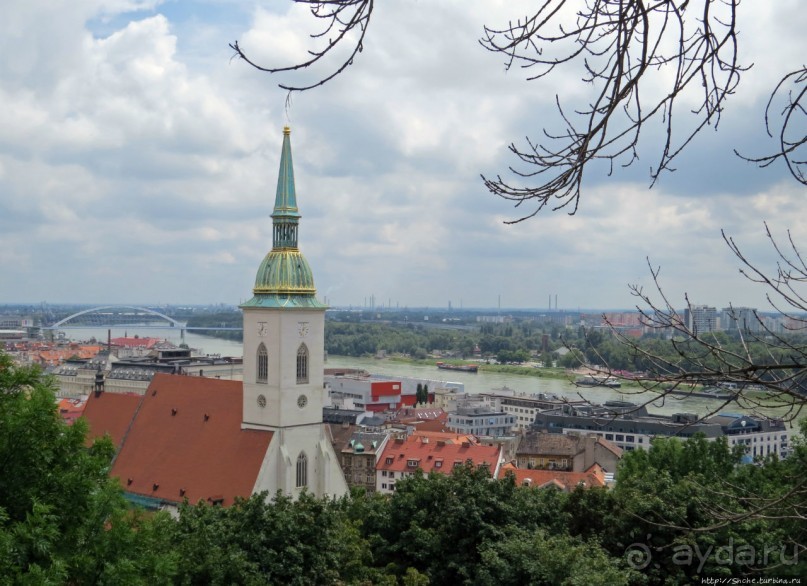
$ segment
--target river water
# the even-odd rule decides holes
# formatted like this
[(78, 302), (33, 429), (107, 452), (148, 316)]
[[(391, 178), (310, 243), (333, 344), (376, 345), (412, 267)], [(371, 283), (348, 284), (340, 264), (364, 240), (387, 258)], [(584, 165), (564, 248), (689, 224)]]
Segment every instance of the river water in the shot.
[[(573, 377), (566, 379), (553, 379), (513, 374), (480, 372), (472, 373), (439, 370), (435, 366), (378, 359), (329, 356), (325, 367), (355, 368), (382, 375), (463, 383), (465, 389), (470, 395), (506, 388), (525, 394), (541, 393), (553, 394), (575, 400), (585, 399), (595, 403), (600, 403), (610, 400), (626, 400), (641, 404), (650, 398), (629, 388), (579, 387), (572, 383)], [(720, 401), (689, 397), (679, 398), (669, 397), (664, 400), (657, 400), (648, 406), (648, 411), (666, 414), (686, 412), (708, 415), (720, 406)], [(203, 354), (240, 357), (243, 353), (242, 343), (186, 332), (184, 342)], [(178, 345), (182, 342), (179, 331), (174, 328), (159, 328), (115, 327), (111, 329), (111, 337), (134, 336), (166, 339)], [(62, 328), (70, 340), (87, 341), (94, 337), (98, 342), (107, 342), (107, 328)], [(740, 410), (733, 407), (724, 410)]]
[[(123, 326), (109, 328), (71, 328), (67, 327), (59, 329), (68, 339), (76, 341), (88, 341), (94, 338), (98, 343), (106, 343), (109, 331), (112, 338), (128, 336), (132, 337), (137, 336), (141, 338), (151, 337), (167, 340), (177, 345), (183, 343), (180, 330), (176, 328), (167, 327), (163, 328), (152, 327), (144, 328), (135, 326), (123, 327)], [(201, 335), (186, 331), (183, 342), (203, 354), (217, 354), (223, 356), (233, 356), (240, 357), (243, 353), (241, 342), (227, 340)]]
[[(387, 375), (464, 383), (465, 391), (471, 394), (483, 393), (504, 388), (511, 389), (518, 393), (535, 394), (539, 393), (552, 394), (572, 400), (586, 400), (596, 404), (611, 400), (620, 400), (629, 401), (639, 404), (647, 402), (651, 397), (636, 388), (581, 387), (572, 383), (575, 377), (571, 375), (567, 378), (542, 378), (534, 376), (491, 372), (468, 373), (455, 371), (448, 372), (431, 365), (415, 364), (370, 358), (360, 358), (329, 356), (326, 367), (345, 367), (360, 368), (372, 373)], [(708, 415), (720, 406), (721, 402), (708, 399), (688, 397), (669, 397), (655, 401), (647, 406), (650, 412), (666, 414), (686, 412)]]

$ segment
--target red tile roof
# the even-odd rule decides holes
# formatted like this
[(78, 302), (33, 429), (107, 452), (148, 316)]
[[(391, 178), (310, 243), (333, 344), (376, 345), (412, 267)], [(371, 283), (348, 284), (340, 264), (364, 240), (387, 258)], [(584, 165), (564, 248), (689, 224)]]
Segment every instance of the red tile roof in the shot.
[(164, 340), (159, 338), (143, 337), (120, 337), (116, 338), (112, 338), (110, 341), (112, 345), (131, 348), (137, 347), (141, 347), (149, 349), (153, 347), (157, 344), (163, 342)]
[(77, 354), (79, 358), (83, 359), (87, 359), (95, 357), (101, 350), (103, 348), (99, 345), (93, 345), (91, 346), (82, 346), (78, 349)]
[(41, 364), (55, 365), (58, 364), (67, 357), (64, 352), (59, 351), (55, 350), (46, 350), (39, 352), (38, 361)]
[(606, 486), (604, 473), (601, 467), (597, 464), (592, 465), (586, 472), (576, 472), (530, 469), (520, 469), (509, 463), (502, 466), (499, 472), (498, 478), (505, 478), (507, 474), (513, 474), (517, 485), (528, 485), (534, 487), (542, 487), (553, 486), (562, 490), (570, 491), (582, 484), (585, 488)]
[(67, 347), (61, 346), (55, 346), (39, 345), (35, 347), (40, 349), (38, 352), (37, 361), (42, 364), (43, 363), (50, 365), (57, 365), (66, 360), (75, 356), (81, 359), (88, 359), (96, 356), (101, 349), (100, 345), (85, 345), (71, 344)]
[(446, 419), (439, 418), (434, 420), (418, 421), (412, 422), (412, 425), (415, 425), (418, 433), (427, 432), (432, 432), (453, 434), (447, 425)]
[(376, 466), (377, 470), (383, 470), (401, 472), (412, 472), (419, 468), (425, 473), (434, 472), (450, 474), (455, 465), (462, 464), (469, 460), (476, 466), (485, 465), (489, 467), (491, 474), (495, 474), (501, 457), (501, 448), (497, 446), (483, 446), (469, 442), (450, 443), (444, 440), (439, 440), (428, 437), (414, 435), (405, 440), (390, 440), (381, 455)]
[(219, 501), (225, 506), (233, 503), (235, 496), (250, 496), (272, 437), (272, 432), (241, 429), (243, 395), (242, 382), (175, 375), (157, 374), (153, 379), (136, 414), (112, 468), (111, 475), (118, 477), (127, 493), (180, 503), (186, 497), (192, 504), (205, 499)]
[(470, 434), (461, 434), (451, 431), (441, 431), (423, 430), (419, 428), (408, 438), (408, 441), (422, 441), (424, 437), (431, 441), (443, 441), (452, 444), (460, 444), (464, 442), (468, 442), (474, 444), (480, 444), (475, 436)]
[(104, 392), (99, 394), (91, 393), (86, 404), (83, 415), (89, 424), (88, 443), (92, 443), (94, 439), (109, 434), (116, 448), (120, 449), (121, 443), (127, 430), (131, 424), (137, 409), (144, 397), (137, 394)]
[(442, 408), (426, 407), (405, 407), (398, 410), (394, 418), (399, 421), (426, 420), (442, 419), (447, 420), (448, 415)]
[(87, 402), (80, 399), (67, 398), (63, 398), (58, 401), (58, 408), (61, 419), (69, 425), (75, 422), (82, 414)]

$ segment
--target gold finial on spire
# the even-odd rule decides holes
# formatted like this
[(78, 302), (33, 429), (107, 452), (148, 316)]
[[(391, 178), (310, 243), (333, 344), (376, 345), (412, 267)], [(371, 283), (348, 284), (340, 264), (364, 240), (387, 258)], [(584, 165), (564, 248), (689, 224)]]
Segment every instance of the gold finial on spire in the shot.
[(290, 127), (288, 126), (284, 126), (283, 133), (283, 134), (287, 136), (290, 135)]

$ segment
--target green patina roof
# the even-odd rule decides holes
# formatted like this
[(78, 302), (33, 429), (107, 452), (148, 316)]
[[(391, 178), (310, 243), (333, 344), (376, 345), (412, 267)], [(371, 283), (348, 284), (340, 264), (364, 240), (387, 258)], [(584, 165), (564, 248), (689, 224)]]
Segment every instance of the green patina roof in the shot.
[(255, 286), (253, 290), (255, 294), (265, 293), (270, 294), (301, 294), (314, 295), (316, 291), (312, 272), (305, 258), (299, 250), (273, 250), (266, 255), (259, 268), (256, 277)]
[(248, 301), (240, 305), (241, 308), (259, 307), (266, 308), (291, 309), (324, 309), (328, 307), (319, 301), (313, 296), (290, 295), (292, 296), (283, 295), (261, 294), (254, 296)]
[(273, 222), (273, 248), (265, 257), (258, 270), (253, 291), (254, 297), (240, 307), (303, 308), (325, 308), (325, 305), (316, 300), (316, 292), (312, 271), (307, 261), (296, 245), (300, 215), (297, 208), (290, 140), (290, 131), (287, 126), (284, 130), (283, 142), (274, 211), (271, 215)]
[(283, 140), (275, 203), (274, 210), (272, 214), (272, 219), (285, 218), (299, 218), (296, 195), (290, 138), (290, 131), (289, 127), (285, 127), (283, 133)]

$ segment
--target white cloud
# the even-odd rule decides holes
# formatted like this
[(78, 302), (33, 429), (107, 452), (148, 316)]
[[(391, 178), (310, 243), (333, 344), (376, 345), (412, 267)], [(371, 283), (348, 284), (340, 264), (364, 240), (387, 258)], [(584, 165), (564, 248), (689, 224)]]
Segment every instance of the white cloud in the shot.
[[(527, 211), (486, 193), (478, 173), (495, 174), (514, 162), (505, 145), (558, 126), (553, 95), (580, 97), (579, 72), (557, 72), (548, 84), (524, 81), (528, 71), (504, 71), (502, 59), (477, 46), (483, 23), (500, 24), (534, 6), (532, 2), (379, 3), (362, 53), (343, 75), (315, 91), (293, 96), (290, 109), (276, 83), (314, 76), (273, 78), (234, 60), (216, 31), (240, 26), (205, 16), (210, 4), (177, 3), (165, 9), (157, 3), (86, 1), (65, 6), (33, 2), (14, 3), (0, 27), (0, 50), (15, 57), (0, 64), (0, 268), (0, 299), (93, 302), (238, 302), (250, 294), (256, 268), (271, 245), (271, 219), (282, 126), (290, 121), (301, 213), (301, 247), (313, 267), (319, 290), (335, 304), (360, 304), (368, 295), (403, 305), (496, 305), (544, 306), (548, 295), (557, 295), (564, 307), (624, 307), (633, 304), (626, 285), (647, 280), (646, 256), (659, 265), (676, 292), (691, 291), (698, 301), (722, 306), (732, 300), (753, 306), (756, 292), (738, 277), (735, 262), (719, 235), (723, 227), (762, 262), (770, 262), (761, 220), (804, 241), (807, 229), (800, 213), (803, 191), (781, 173), (759, 172), (756, 185), (720, 162), (724, 178), (715, 173), (717, 147), (731, 151), (722, 135), (693, 144), (696, 172), (683, 168), (648, 192), (646, 175), (617, 169), (613, 178), (591, 172), (577, 216), (544, 213), (512, 227), (502, 224)], [(271, 4), (257, 7), (241, 25), (241, 45), (260, 63), (284, 65), (304, 57), (314, 25), (305, 6)], [(804, 54), (797, 16), (782, 19), (789, 5), (768, 3), (761, 10), (749, 50), (769, 60), (776, 39), (788, 55)], [(90, 32), (101, 21), (104, 34)]]

